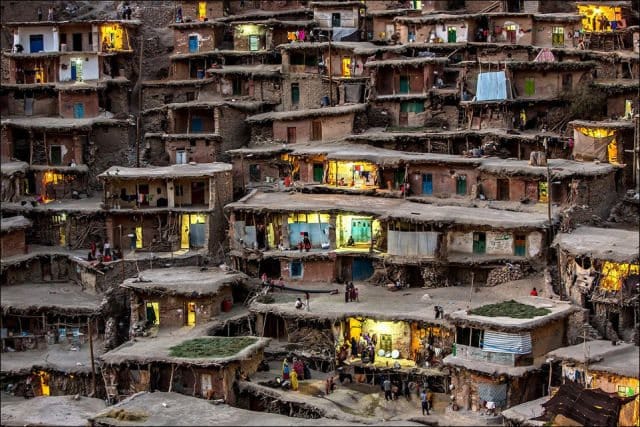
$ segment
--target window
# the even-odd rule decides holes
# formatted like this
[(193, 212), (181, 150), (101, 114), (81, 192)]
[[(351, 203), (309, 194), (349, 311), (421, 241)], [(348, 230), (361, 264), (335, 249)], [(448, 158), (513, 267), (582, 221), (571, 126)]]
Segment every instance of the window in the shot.
[(56, 166), (62, 165), (62, 147), (59, 145), (52, 145), (50, 148), (50, 161), (52, 165), (58, 165)]
[(564, 47), (564, 27), (554, 26), (552, 29), (552, 46), (555, 47)]
[(294, 261), (289, 264), (290, 269), (290, 277), (293, 278), (302, 278), (303, 274), (303, 266), (302, 262), (298, 261)]
[(507, 41), (513, 44), (517, 43), (516, 42), (517, 26), (514, 24), (510, 25), (505, 25), (506, 35)]
[(242, 86), (243, 80), (239, 78), (237, 78), (232, 81), (233, 86), (233, 95), (237, 95), (238, 96), (242, 95)]
[(573, 86), (572, 81), (572, 74), (570, 73), (564, 73), (562, 77), (562, 90), (565, 91), (571, 91)]
[(176, 164), (186, 164), (187, 162), (187, 154), (186, 150), (182, 149), (183, 150), (177, 150), (176, 153)]
[(175, 190), (175, 195), (178, 196), (183, 196), (184, 192), (183, 193), (183, 188), (182, 184), (179, 184), (174, 186)]
[(423, 112), (425, 111), (424, 106), (424, 102), (420, 101), (411, 101), (409, 102), (402, 102), (401, 105), (401, 112), (409, 112), (418, 113)]
[(332, 13), (332, 17), (331, 24), (332, 22), (332, 27), (341, 27), (341, 17), (340, 13)]
[(250, 182), (260, 182), (261, 178), (260, 165), (256, 164), (250, 164), (249, 167), (249, 178)]
[(311, 140), (313, 141), (317, 141), (322, 140), (322, 124), (320, 120), (314, 120), (312, 121), (312, 125)]
[(467, 191), (466, 175), (462, 175), (457, 177), (456, 182), (456, 194), (459, 195), (466, 195)]
[(527, 77), (526, 79), (525, 77), (524, 88), (525, 96), (531, 96), (535, 95), (535, 79), (532, 77)]
[(291, 86), (291, 101), (292, 105), (298, 105), (299, 103), (300, 95), (299, 84), (297, 83), (292, 83)]
[(481, 348), (483, 340), (484, 330), (472, 328), (468, 328), (456, 327), (456, 343), (462, 345)]
[(192, 101), (195, 99), (195, 92), (186, 92), (186, 100), (187, 102)]
[(291, 144), (296, 143), (296, 128), (294, 127), (287, 127), (287, 143)]
[(260, 50), (260, 37), (257, 35), (250, 35), (249, 38), (249, 50), (252, 51), (256, 51)]
[(65, 33), (61, 33), (59, 37), (60, 37), (60, 43), (62, 44), (66, 44), (67, 42), (67, 34)]
[(497, 182), (497, 200), (504, 201), (508, 201), (509, 199), (509, 180), (507, 179), (498, 179)]

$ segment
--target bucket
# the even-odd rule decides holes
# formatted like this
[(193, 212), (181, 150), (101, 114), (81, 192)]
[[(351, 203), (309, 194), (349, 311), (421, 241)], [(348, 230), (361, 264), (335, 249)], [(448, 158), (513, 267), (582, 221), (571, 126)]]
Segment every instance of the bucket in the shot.
[(222, 310), (223, 312), (227, 312), (231, 311), (233, 304), (232, 300), (230, 299), (226, 299), (222, 301)]

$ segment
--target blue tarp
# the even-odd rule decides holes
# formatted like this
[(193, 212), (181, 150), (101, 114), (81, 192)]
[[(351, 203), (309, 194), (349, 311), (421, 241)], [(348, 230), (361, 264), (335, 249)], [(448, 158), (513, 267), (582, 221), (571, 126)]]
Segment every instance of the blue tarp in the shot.
[(507, 86), (507, 79), (504, 71), (500, 71), (496, 72), (491, 72), (481, 73), (478, 75), (476, 95), (476, 101), (483, 101), (506, 100), (508, 95)]

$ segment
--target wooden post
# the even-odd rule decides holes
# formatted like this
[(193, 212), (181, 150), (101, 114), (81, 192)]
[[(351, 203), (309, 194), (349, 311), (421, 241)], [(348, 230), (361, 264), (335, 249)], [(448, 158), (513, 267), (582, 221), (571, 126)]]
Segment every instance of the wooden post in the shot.
[(92, 384), (92, 389), (91, 396), (95, 396), (96, 392), (96, 379), (95, 366), (93, 346), (93, 337), (92, 330), (91, 319), (89, 316), (87, 320), (88, 328), (89, 341), (90, 351), (91, 364)]
[(168, 392), (172, 392), (173, 379), (174, 375), (175, 368), (175, 364), (172, 364), (171, 372), (170, 376), (170, 380), (169, 385)]

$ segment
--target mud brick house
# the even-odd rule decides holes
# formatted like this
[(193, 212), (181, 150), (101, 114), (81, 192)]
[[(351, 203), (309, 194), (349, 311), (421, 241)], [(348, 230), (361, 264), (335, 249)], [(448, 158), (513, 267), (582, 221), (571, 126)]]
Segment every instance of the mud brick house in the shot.
[(624, 165), (625, 177), (625, 185), (630, 186), (633, 175), (633, 156), (631, 151), (634, 141), (634, 129), (637, 125), (637, 120), (621, 120), (590, 121), (576, 120), (567, 123), (573, 130), (574, 145), (572, 151), (572, 156), (579, 160), (596, 160), (613, 164)]
[(225, 2), (215, 1), (184, 0), (179, 2), (179, 6), (183, 16), (179, 16), (176, 10), (175, 23), (206, 22), (215, 19), (220, 18), (224, 16), (224, 6)]
[(282, 81), (283, 77), (280, 71), (282, 65), (256, 65), (254, 66), (232, 65), (215, 68), (209, 68), (206, 73), (212, 80), (213, 92), (225, 99), (245, 99), (268, 103), (277, 105), (282, 103)]
[(219, 315), (223, 310), (227, 311), (226, 303), (230, 308), (233, 303), (233, 287), (240, 284), (247, 277), (243, 274), (226, 272), (216, 268), (209, 268), (203, 271), (200, 267), (179, 267), (148, 270), (140, 273), (139, 277), (125, 280), (120, 286), (128, 290), (130, 294), (131, 306), (131, 323), (132, 328), (139, 322), (157, 326), (161, 329), (200, 325), (209, 321)]
[(174, 31), (174, 52), (171, 56), (171, 63), (169, 73), (170, 78), (175, 80), (198, 79), (203, 79), (205, 76), (205, 71), (212, 63), (210, 52), (220, 48), (223, 42), (223, 36), (225, 24), (217, 21), (207, 21), (205, 22), (176, 23), (170, 25)]
[(28, 164), (25, 162), (16, 161), (10, 162), (3, 162), (0, 165), (0, 178), (1, 176), (0, 199), (1, 202), (15, 202), (21, 199), (25, 194), (27, 189), (26, 178), (26, 174), (28, 170)]
[[(444, 316), (456, 327), (455, 346), (453, 353), (444, 359), (444, 363), (451, 368), (452, 393), (455, 397), (455, 403), (462, 409), (477, 411), (484, 411), (484, 402), (495, 402), (496, 408), (505, 409), (536, 398), (541, 397), (546, 378), (542, 376), (540, 370), (547, 353), (567, 344), (568, 322), (577, 309), (569, 303), (537, 297), (526, 297), (516, 301), (512, 300), (468, 310), (457, 311)], [(517, 306), (525, 308), (531, 312), (525, 319), (510, 315), (508, 306)]]
[(619, 425), (635, 425), (640, 421), (638, 409), (640, 405), (639, 388), (639, 382), (640, 370), (638, 364), (639, 356), (638, 347), (630, 343), (621, 343), (613, 347), (610, 341), (594, 340), (581, 344), (555, 349), (548, 354), (548, 358), (557, 364), (562, 374), (562, 383), (575, 382), (587, 388), (600, 390), (607, 393), (614, 393), (622, 398), (626, 398), (626, 403), (622, 405), (618, 418)]
[[(448, 58), (428, 57), (419, 57), (415, 58), (399, 58), (369, 61), (364, 66), (371, 71), (371, 84), (374, 89), (371, 92), (370, 99), (375, 102), (376, 107), (386, 109), (390, 113), (392, 125), (404, 127), (409, 126), (417, 127), (424, 126), (428, 115), (426, 111), (431, 104), (430, 100), (432, 89), (442, 89), (445, 85), (444, 80), (440, 81), (444, 75), (444, 68), (448, 62)], [(450, 87), (455, 87), (455, 83), (448, 82)]]
[(396, 17), (403, 17), (409, 14), (415, 15), (421, 12), (406, 8), (388, 9), (383, 8), (378, 10), (372, 9), (372, 5), (375, 5), (376, 2), (370, 2), (367, 8), (365, 22), (367, 38), (368, 41), (381, 42), (385, 42), (389, 43), (393, 41), (394, 34), (396, 34), (396, 29), (394, 21)]
[[(108, 397), (116, 401), (141, 391), (175, 391), (182, 394), (208, 399), (222, 399), (229, 404), (234, 404), (237, 397), (233, 385), (240, 375), (253, 375), (263, 358), (263, 350), (269, 342), (269, 338), (245, 337), (214, 337), (204, 336), (178, 340), (174, 337), (165, 337), (149, 339), (138, 338), (136, 342), (123, 345), (100, 356)], [(191, 349), (194, 345), (202, 348), (197, 353)]]
[(289, 144), (313, 141), (326, 141), (343, 137), (354, 132), (357, 116), (366, 110), (366, 104), (352, 104), (337, 106), (302, 110), (264, 113), (250, 116), (244, 121), (251, 125), (251, 139), (252, 143), (265, 142), (277, 142)]
[(606, 109), (606, 116), (619, 119), (631, 118), (632, 111), (637, 111), (640, 106), (640, 98), (637, 92), (640, 85), (637, 79), (615, 79), (611, 80), (606, 80), (594, 81), (590, 84), (596, 89), (606, 93), (607, 102)]
[(505, 67), (509, 72), (509, 79), (513, 87), (514, 99), (519, 100), (535, 101), (540, 100), (555, 100), (574, 91), (578, 88), (591, 82), (591, 71), (596, 65), (595, 61), (573, 62), (565, 61), (561, 62), (541, 60), (527, 62), (508, 62)]
[[(371, 277), (379, 260), (396, 265), (398, 269), (411, 276), (414, 284), (423, 284), (422, 269), (430, 269), (433, 263), (443, 266), (449, 266), (459, 282), (468, 282), (473, 274), (477, 283), (486, 280), (488, 271), (501, 261), (527, 262), (541, 256), (547, 219), (542, 215), (521, 212), (516, 215), (504, 211), (492, 210), (483, 213), (484, 217), (481, 222), (475, 221), (479, 211), (473, 208), (432, 206), (427, 211), (418, 203), (397, 199), (349, 195), (325, 195), (277, 193), (253, 193), (225, 207), (230, 217), (230, 253), (237, 269), (248, 274), (267, 272), (270, 277), (284, 276), (289, 280), (319, 281), (336, 280), (365, 280)], [(312, 242), (310, 251), (296, 250), (304, 235)]]
[[(606, 1), (602, 2), (576, 2), (577, 11), (582, 17), (582, 27), (585, 33), (584, 38), (585, 49), (594, 50), (603, 50), (610, 51), (631, 46), (630, 33), (626, 31), (632, 25), (637, 22), (637, 14), (634, 13), (632, 2), (626, 1)], [(628, 42), (623, 41), (626, 37)]]
[(436, 13), (432, 14), (415, 16), (399, 16), (394, 19), (396, 27), (396, 31), (399, 35), (399, 41), (404, 44), (409, 43), (423, 43), (436, 44), (440, 43), (455, 44), (460, 43), (461, 45), (467, 42), (477, 41), (475, 38), (477, 15), (465, 14), (457, 14)]
[(533, 36), (532, 45), (539, 47), (574, 48), (578, 47), (582, 28), (582, 15), (574, 13), (547, 13), (543, 14), (533, 14)]
[(589, 309), (593, 324), (601, 335), (608, 339), (632, 339), (637, 333), (637, 316), (638, 286), (640, 274), (638, 263), (639, 249), (637, 235), (635, 231), (589, 227), (582, 226), (569, 233), (562, 233), (555, 236), (554, 245), (557, 249), (562, 294), (579, 306)]
[(364, 38), (360, 33), (363, 32), (366, 4), (359, 1), (313, 1), (309, 3), (309, 7), (313, 9), (313, 19), (317, 22), (320, 29), (329, 31), (333, 41), (358, 41)]
[(284, 179), (288, 176), (292, 176), (293, 167), (290, 161), (283, 159), (286, 154), (294, 150), (286, 147), (271, 145), (259, 147), (251, 147), (229, 150), (227, 152), (231, 159), (234, 177), (233, 181), (234, 195), (239, 196), (244, 195), (247, 189), (262, 187), (277, 187), (281, 184), (284, 185)]
[(312, 29), (317, 26), (317, 22), (312, 20), (280, 20), (271, 18), (267, 20), (254, 20), (234, 22), (230, 23), (233, 33), (233, 50), (238, 51), (249, 51), (272, 50), (277, 46), (285, 43), (294, 42), (303, 42), (308, 40), (311, 36)]
[(25, 229), (29, 228), (32, 224), (29, 220), (22, 216), (18, 215), (19, 216), (7, 217), (3, 217), (1, 220), (1, 236), (0, 240), (1, 244), (1, 252), (3, 258), (25, 253), (29, 250), (26, 245), (25, 233)]
[(218, 161), (222, 160), (226, 150), (240, 147), (249, 140), (249, 133), (244, 120), (252, 113), (260, 112), (265, 104), (257, 101), (212, 101), (195, 100), (187, 102), (166, 104), (166, 106), (146, 111), (145, 116), (148, 123), (148, 129), (154, 129), (154, 124), (167, 122), (165, 132), (145, 132), (147, 156), (156, 162), (167, 161), (171, 164), (183, 164), (191, 162), (205, 163)]

